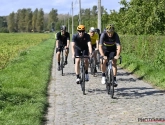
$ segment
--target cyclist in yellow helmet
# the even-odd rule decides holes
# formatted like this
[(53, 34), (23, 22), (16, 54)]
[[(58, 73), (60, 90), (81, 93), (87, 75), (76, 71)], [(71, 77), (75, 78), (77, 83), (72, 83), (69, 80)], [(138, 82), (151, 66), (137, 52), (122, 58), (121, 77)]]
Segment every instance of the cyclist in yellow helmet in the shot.
[[(98, 50), (99, 36), (96, 32), (94, 27), (91, 27), (89, 30), (88, 35), (89, 33), (91, 41), (92, 47), (92, 51), (96, 51), (93, 53), (94, 59), (95, 57), (95, 62), (97, 62), (96, 56), (97, 52), (97, 51), (94, 50)], [(95, 68), (95, 72), (97, 72), (96, 66)]]
[[(72, 50), (72, 55), (73, 59), (75, 57), (83, 56), (81, 55), (87, 56), (92, 55), (92, 48), (89, 34), (85, 33), (85, 26), (83, 25), (79, 25), (77, 28), (78, 33), (73, 35), (72, 38), (71, 46)], [(75, 58), (75, 70), (76, 76), (77, 80), (76, 78), (76, 83), (79, 84), (80, 82), (80, 68), (79, 66), (80, 62), (80, 58)], [(89, 81), (88, 67), (89, 65), (88, 58), (83, 59), (85, 60), (85, 70), (86, 68), (85, 75), (85, 80), (88, 81)]]
[(99, 51), (102, 57), (104, 58), (103, 63), (103, 65), (101, 62), (102, 78), (101, 83), (104, 84), (105, 84), (105, 73), (106, 69), (107, 57), (112, 56), (114, 57), (112, 64), (113, 64), (113, 68), (114, 80), (114, 84), (116, 88), (117, 86), (116, 78), (117, 72), (117, 60), (120, 56), (121, 50), (120, 40), (118, 35), (115, 31), (115, 29), (113, 25), (112, 24), (108, 24), (110, 25), (107, 25), (105, 30), (101, 35), (99, 45)]

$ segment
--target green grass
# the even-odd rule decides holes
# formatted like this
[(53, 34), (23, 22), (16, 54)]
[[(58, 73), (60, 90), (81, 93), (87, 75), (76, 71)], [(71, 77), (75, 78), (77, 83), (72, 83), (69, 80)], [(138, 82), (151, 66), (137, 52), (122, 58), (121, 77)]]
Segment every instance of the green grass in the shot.
[(122, 55), (122, 63), (120, 66), (126, 69), (136, 75), (139, 79), (144, 80), (154, 86), (160, 89), (165, 89), (165, 64), (164, 66), (165, 60), (165, 37), (163, 36), (121, 36), (122, 46), (123, 46)]
[(31, 47), (31, 48), (21, 52), (19, 56), (18, 56), (13, 60), (2, 70), (0, 70), (0, 125), (40, 125), (43, 119), (45, 110), (47, 105), (47, 88), (50, 78), (51, 68), (53, 53), (55, 45), (54, 39), (50, 39), (48, 40), (40, 43), (39, 45)]

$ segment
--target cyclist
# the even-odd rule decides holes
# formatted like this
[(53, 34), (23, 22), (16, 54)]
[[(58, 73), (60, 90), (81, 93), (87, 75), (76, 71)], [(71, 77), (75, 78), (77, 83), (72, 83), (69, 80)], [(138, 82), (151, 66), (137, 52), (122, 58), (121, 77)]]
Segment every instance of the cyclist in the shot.
[(64, 65), (68, 64), (67, 63), (67, 58), (69, 53), (69, 49), (70, 37), (70, 33), (68, 32), (66, 32), (66, 26), (64, 25), (61, 26), (61, 31), (56, 34), (56, 49), (58, 64), (58, 69), (57, 69), (59, 72), (60, 68), (60, 56), (62, 49), (63, 46), (65, 49), (65, 58)]
[[(77, 28), (78, 33), (73, 35), (71, 44), (72, 50), (72, 55), (73, 59), (75, 57), (82, 56), (82, 53), (80, 52), (83, 52), (83, 55), (86, 56), (92, 55), (92, 48), (89, 34), (85, 33), (85, 26), (83, 25), (79, 25)], [(80, 72), (80, 68), (79, 66), (80, 62), (80, 58), (75, 58), (75, 70), (76, 76), (77, 80), (76, 78), (76, 83), (79, 84), (80, 82), (80, 75), (79, 77)], [(83, 59), (85, 60), (85, 80), (88, 81), (89, 81), (88, 69), (89, 63), (87, 58)]]
[[(96, 31), (94, 27), (91, 27), (88, 34), (90, 35), (91, 42), (92, 46), (92, 51), (97, 50), (98, 50), (99, 39), (99, 35), (96, 33), (94, 32)], [(94, 52), (93, 56), (95, 60), (96, 63), (97, 61), (96, 56), (97, 52)], [(95, 68), (95, 72), (97, 72), (96, 67)]]
[(106, 69), (107, 57), (109, 57), (111, 54), (114, 58), (112, 62), (113, 66), (114, 82), (114, 86), (117, 87), (116, 77), (117, 71), (117, 59), (119, 58), (121, 50), (120, 40), (118, 34), (114, 31), (115, 29), (113, 25), (111, 24), (110, 24), (106, 26), (106, 31), (104, 31), (101, 35), (99, 46), (99, 51), (101, 55), (104, 59), (103, 60), (103, 65), (101, 62), (102, 78), (101, 83), (104, 84), (105, 84), (106, 80), (105, 82), (105, 73)]
[(100, 34), (100, 29), (96, 28), (95, 31), (99, 36), (99, 40), (100, 39), (101, 33)]

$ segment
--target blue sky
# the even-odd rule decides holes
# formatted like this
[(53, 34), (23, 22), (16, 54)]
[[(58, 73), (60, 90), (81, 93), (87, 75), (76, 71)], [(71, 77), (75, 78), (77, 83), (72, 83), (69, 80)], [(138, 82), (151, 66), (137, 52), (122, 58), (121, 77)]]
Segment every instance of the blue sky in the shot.
[[(42, 8), (45, 13), (49, 13), (51, 10), (53, 8), (58, 10), (58, 14), (67, 14), (72, 12), (71, 9), (71, 5), (72, 1), (73, 1), (73, 5), (74, 11), (73, 10), (74, 15), (79, 13), (79, 0), (26, 0), (27, 1), (21, 0), (0, 0), (0, 16), (4, 16), (8, 15), (13, 12), (17, 12), (18, 9), (29, 8), (33, 11), (37, 8), (39, 9)], [(118, 11), (121, 6), (120, 3), (119, 5), (120, 0), (101, 0), (101, 5), (109, 11), (114, 9), (114, 10)], [(93, 6), (98, 4), (98, 0), (81, 0), (81, 8), (85, 8), (84, 9), (88, 8), (92, 8)]]

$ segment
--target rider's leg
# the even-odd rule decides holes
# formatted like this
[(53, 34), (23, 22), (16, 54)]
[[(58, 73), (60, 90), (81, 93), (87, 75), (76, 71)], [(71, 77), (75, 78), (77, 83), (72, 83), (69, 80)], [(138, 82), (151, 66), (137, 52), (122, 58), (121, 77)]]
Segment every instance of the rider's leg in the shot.
[[(80, 72), (80, 58), (75, 58), (75, 67), (76, 79), (76, 83), (79, 84), (80, 82), (80, 74), (79, 76)], [(80, 51), (76, 49), (75, 50), (75, 56), (80, 56)]]
[(58, 70), (60, 70), (60, 49), (56, 49), (56, 56), (58, 63)]
[(114, 85), (116, 88), (117, 84), (116, 80), (117, 70), (117, 60), (115, 58), (112, 62), (113, 71), (114, 79)]
[(69, 48), (67, 49), (65, 49), (65, 64), (67, 64), (67, 60), (69, 52)]
[(105, 77), (106, 67), (107, 59), (104, 59), (100, 61), (101, 65), (102, 74), (102, 78), (101, 83), (104, 84), (105, 84)]
[(80, 58), (75, 58), (75, 71), (76, 75), (79, 75), (80, 73)]

